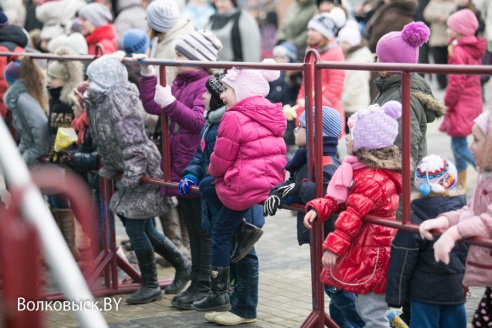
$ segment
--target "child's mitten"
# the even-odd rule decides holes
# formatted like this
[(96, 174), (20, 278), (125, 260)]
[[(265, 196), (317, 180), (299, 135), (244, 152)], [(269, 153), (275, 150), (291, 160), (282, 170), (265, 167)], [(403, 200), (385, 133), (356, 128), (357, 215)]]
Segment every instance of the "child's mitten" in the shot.
[[(147, 77), (156, 75), (154, 67), (151, 65), (140, 65), (140, 74), (143, 76)], [(148, 56), (144, 54), (133, 54), (132, 57), (133, 60), (141, 62), (143, 60), (147, 60), (148, 58)]]
[(186, 176), (181, 179), (178, 185), (178, 189), (181, 195), (188, 195), (189, 193), (189, 187), (198, 185), (198, 180), (195, 176), (191, 174), (187, 174)]
[(269, 196), (266, 201), (265, 199), (263, 210), (264, 208), (264, 216), (269, 216), (267, 215), (273, 216), (275, 215), (277, 210), (280, 205), (281, 201), (280, 194), (278, 190), (274, 190), (272, 191), (271, 191)]
[(440, 217), (422, 222), (419, 227), (419, 232), (422, 239), (424, 239), (433, 240), (434, 236), (432, 235), (431, 230), (437, 229), (441, 229), (445, 230), (449, 228), (449, 223), (448, 219), (444, 216), (440, 216)]
[(163, 87), (157, 84), (154, 99), (154, 101), (162, 107), (166, 107), (175, 101), (177, 99), (172, 95), (171, 91), (171, 87), (168, 85), (165, 86), (167, 87)]
[(440, 261), (446, 264), (449, 264), (449, 255), (450, 251), (454, 248), (456, 241), (461, 239), (462, 237), (459, 232), (457, 226), (453, 226), (446, 231), (436, 242), (433, 247), (434, 247), (434, 255), (436, 262)]
[(302, 182), (296, 182), (281, 187), (276, 190), (280, 193), (281, 197), (282, 201), (283, 200), (290, 196), (298, 196), (300, 190), (302, 186)]

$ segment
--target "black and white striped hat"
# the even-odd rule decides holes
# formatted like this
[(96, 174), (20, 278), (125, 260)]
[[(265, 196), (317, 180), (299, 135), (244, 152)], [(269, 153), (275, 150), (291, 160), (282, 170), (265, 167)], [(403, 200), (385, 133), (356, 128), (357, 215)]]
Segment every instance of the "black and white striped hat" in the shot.
[(218, 52), (223, 48), (222, 44), (220, 40), (216, 37), (214, 33), (204, 30), (200, 30), (186, 35), (178, 41), (175, 47), (175, 50), (191, 60), (204, 61), (216, 61)]

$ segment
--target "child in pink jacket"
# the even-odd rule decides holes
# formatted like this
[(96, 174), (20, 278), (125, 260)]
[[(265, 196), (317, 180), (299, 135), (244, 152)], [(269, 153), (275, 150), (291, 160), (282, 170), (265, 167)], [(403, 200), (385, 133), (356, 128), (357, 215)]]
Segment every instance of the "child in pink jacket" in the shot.
[[(423, 222), (419, 228), (422, 238), (433, 240), (432, 230), (437, 229), (446, 230), (437, 241), (434, 246), (434, 256), (436, 260), (449, 264), (449, 254), (458, 240), (465, 238), (475, 237), (492, 238), (492, 122), (489, 110), (476, 118), (472, 130), (473, 140), (469, 147), (474, 157), (479, 174), (473, 197), (468, 205), (459, 210), (445, 213), (434, 219)], [(467, 257), (463, 282), (464, 287), (475, 286), (481, 286), (486, 287), (485, 293), (474, 315), (472, 323), (473, 327), (488, 327), (492, 325), (492, 267), (492, 254), (489, 248), (472, 245), (469, 249)]]
[[(223, 90), (221, 97), (226, 107), (226, 111), (221, 121), (214, 150), (210, 158), (209, 172), (210, 176), (200, 182), (201, 196), (219, 212), (212, 234), (210, 285), (210, 292), (206, 298), (193, 304), (193, 309), (200, 311), (227, 311), (231, 308), (227, 290), (231, 257), (231, 241), (236, 230), (240, 227), (247, 210), (254, 205), (265, 201), (272, 187), (284, 181), (285, 175), (283, 168), (286, 163), (286, 147), (283, 137), (286, 127), (286, 119), (280, 103), (273, 104), (265, 98), (270, 89), (268, 82), (277, 79), (281, 73), (277, 71), (266, 71), (232, 68), (223, 79)], [(232, 260), (236, 262), (249, 252), (262, 233), (261, 229), (255, 228), (244, 232), (240, 230), (236, 235), (236, 249)], [(239, 248), (242, 252), (236, 253)]]
[[(449, 74), (449, 80), (445, 94), (444, 101), (447, 111), (440, 129), (451, 137), (451, 145), (458, 173), (458, 184), (466, 192), (466, 171), (468, 164), (475, 166), (472, 154), (467, 146), (467, 136), (471, 134), (474, 119), (481, 114), (483, 108), (480, 75), (468, 74)], [(475, 36), (479, 23), (474, 13), (467, 8), (456, 12), (447, 19), (447, 32), (449, 40), (448, 53), (448, 65), (480, 65), (485, 52), (485, 39)]]

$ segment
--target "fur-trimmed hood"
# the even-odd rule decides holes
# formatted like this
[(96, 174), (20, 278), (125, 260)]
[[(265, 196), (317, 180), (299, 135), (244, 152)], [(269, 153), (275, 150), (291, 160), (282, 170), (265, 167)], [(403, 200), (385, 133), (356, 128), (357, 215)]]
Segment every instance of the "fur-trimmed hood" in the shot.
[(434, 121), (435, 118), (440, 118), (444, 116), (446, 111), (446, 107), (438, 101), (431, 95), (419, 91), (415, 91), (411, 94), (420, 101), (426, 109), (427, 120), (430, 122)]
[[(48, 68), (48, 76), (49, 74), (49, 67), (52, 63), (56, 62), (62, 66), (67, 73), (68, 77), (65, 84), (62, 88), (59, 100), (66, 104), (73, 105), (73, 99), (71, 95), (76, 88), (83, 80), (83, 65), (80, 61), (56, 60), (49, 63)], [(64, 55), (76, 55), (71, 49), (65, 46), (62, 46), (56, 50), (55, 54), (63, 56)]]
[(402, 158), (399, 150), (397, 146), (394, 145), (392, 146), (379, 149), (373, 149), (369, 150), (365, 149), (361, 149), (355, 152), (355, 156), (357, 157), (360, 162), (372, 168), (379, 169), (383, 169), (397, 171), (402, 171)]

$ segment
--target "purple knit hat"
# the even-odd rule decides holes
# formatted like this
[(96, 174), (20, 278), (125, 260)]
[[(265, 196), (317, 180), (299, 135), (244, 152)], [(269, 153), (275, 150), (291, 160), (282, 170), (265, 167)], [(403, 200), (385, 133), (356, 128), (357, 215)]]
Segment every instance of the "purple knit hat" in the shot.
[(384, 35), (378, 42), (376, 48), (376, 53), (381, 63), (406, 63), (413, 64), (418, 62), (419, 52), (419, 47), (429, 40), (430, 29), (422, 22), (411, 22), (403, 27), (402, 32), (391, 32)]
[[(270, 90), (269, 82), (273, 81), (279, 78), (281, 72), (274, 70), (268, 70), (240, 69), (234, 68), (230, 69), (222, 80), (223, 83), (225, 83), (233, 88), (235, 92), (237, 102), (252, 96), (260, 96), (264, 97), (267, 96)], [(263, 63), (276, 63), (273, 59), (268, 58), (263, 60)]]
[(357, 112), (350, 117), (348, 122), (354, 141), (354, 151), (361, 149), (376, 149), (388, 147), (393, 145), (395, 139), (398, 134), (399, 126), (397, 119), (401, 116), (402, 110), (402, 105), (397, 101), (389, 101), (381, 107), (377, 104), (370, 105), (368, 108)]

